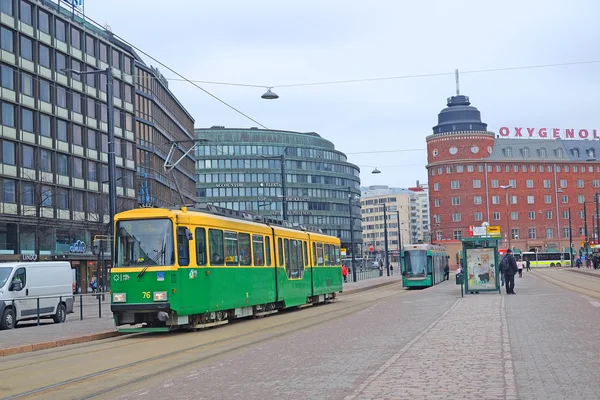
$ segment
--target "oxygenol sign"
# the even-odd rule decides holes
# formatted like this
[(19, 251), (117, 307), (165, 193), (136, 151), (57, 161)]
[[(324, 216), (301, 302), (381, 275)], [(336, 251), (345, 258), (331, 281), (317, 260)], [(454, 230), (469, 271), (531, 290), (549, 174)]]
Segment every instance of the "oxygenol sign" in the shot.
[(523, 138), (541, 138), (564, 139), (600, 139), (600, 137), (596, 129), (580, 129), (540, 128), (528, 128), (516, 127), (512, 128), (506, 127), (502, 127), (498, 130), (501, 137)]

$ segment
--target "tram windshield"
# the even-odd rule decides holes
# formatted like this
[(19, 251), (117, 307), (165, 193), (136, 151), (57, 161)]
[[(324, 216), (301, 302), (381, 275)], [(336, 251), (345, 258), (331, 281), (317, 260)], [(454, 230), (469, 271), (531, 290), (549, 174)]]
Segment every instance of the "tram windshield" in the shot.
[(169, 265), (174, 265), (175, 261), (173, 229), (172, 222), (168, 219), (151, 219), (147, 220), (139, 220), (119, 221), (117, 224), (117, 238), (116, 255), (115, 259), (117, 267), (162, 266)]
[(414, 250), (412, 251), (405, 251), (404, 254), (405, 271), (407, 276), (415, 276), (415, 277), (427, 275), (427, 250)]

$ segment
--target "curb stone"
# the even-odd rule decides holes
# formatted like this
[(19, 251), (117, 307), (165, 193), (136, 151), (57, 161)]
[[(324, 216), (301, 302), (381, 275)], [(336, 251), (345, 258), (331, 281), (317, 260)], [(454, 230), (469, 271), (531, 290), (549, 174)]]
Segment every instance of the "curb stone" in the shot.
[(10, 348), (0, 349), (0, 357), (48, 349), (70, 345), (105, 339), (122, 335), (122, 334), (116, 331), (109, 331), (88, 335), (58, 340), (54, 341), (31, 344)]

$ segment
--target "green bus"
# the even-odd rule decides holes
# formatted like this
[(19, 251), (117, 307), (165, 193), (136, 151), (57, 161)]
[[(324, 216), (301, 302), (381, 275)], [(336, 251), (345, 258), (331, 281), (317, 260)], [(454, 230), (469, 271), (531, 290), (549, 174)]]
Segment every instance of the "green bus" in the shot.
[(448, 262), (448, 255), (445, 247), (429, 244), (411, 244), (404, 246), (404, 252), (402, 269), (403, 281), (403, 287), (429, 287), (438, 284), (444, 280), (444, 268)]

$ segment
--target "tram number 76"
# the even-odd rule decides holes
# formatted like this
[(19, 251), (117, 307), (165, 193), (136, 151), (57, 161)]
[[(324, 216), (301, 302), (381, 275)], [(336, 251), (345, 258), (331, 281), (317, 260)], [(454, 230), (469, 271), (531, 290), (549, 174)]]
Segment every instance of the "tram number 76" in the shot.
[(143, 298), (146, 299), (150, 299), (151, 297), (151, 292), (147, 291), (143, 291), (145, 292), (142, 292)]

